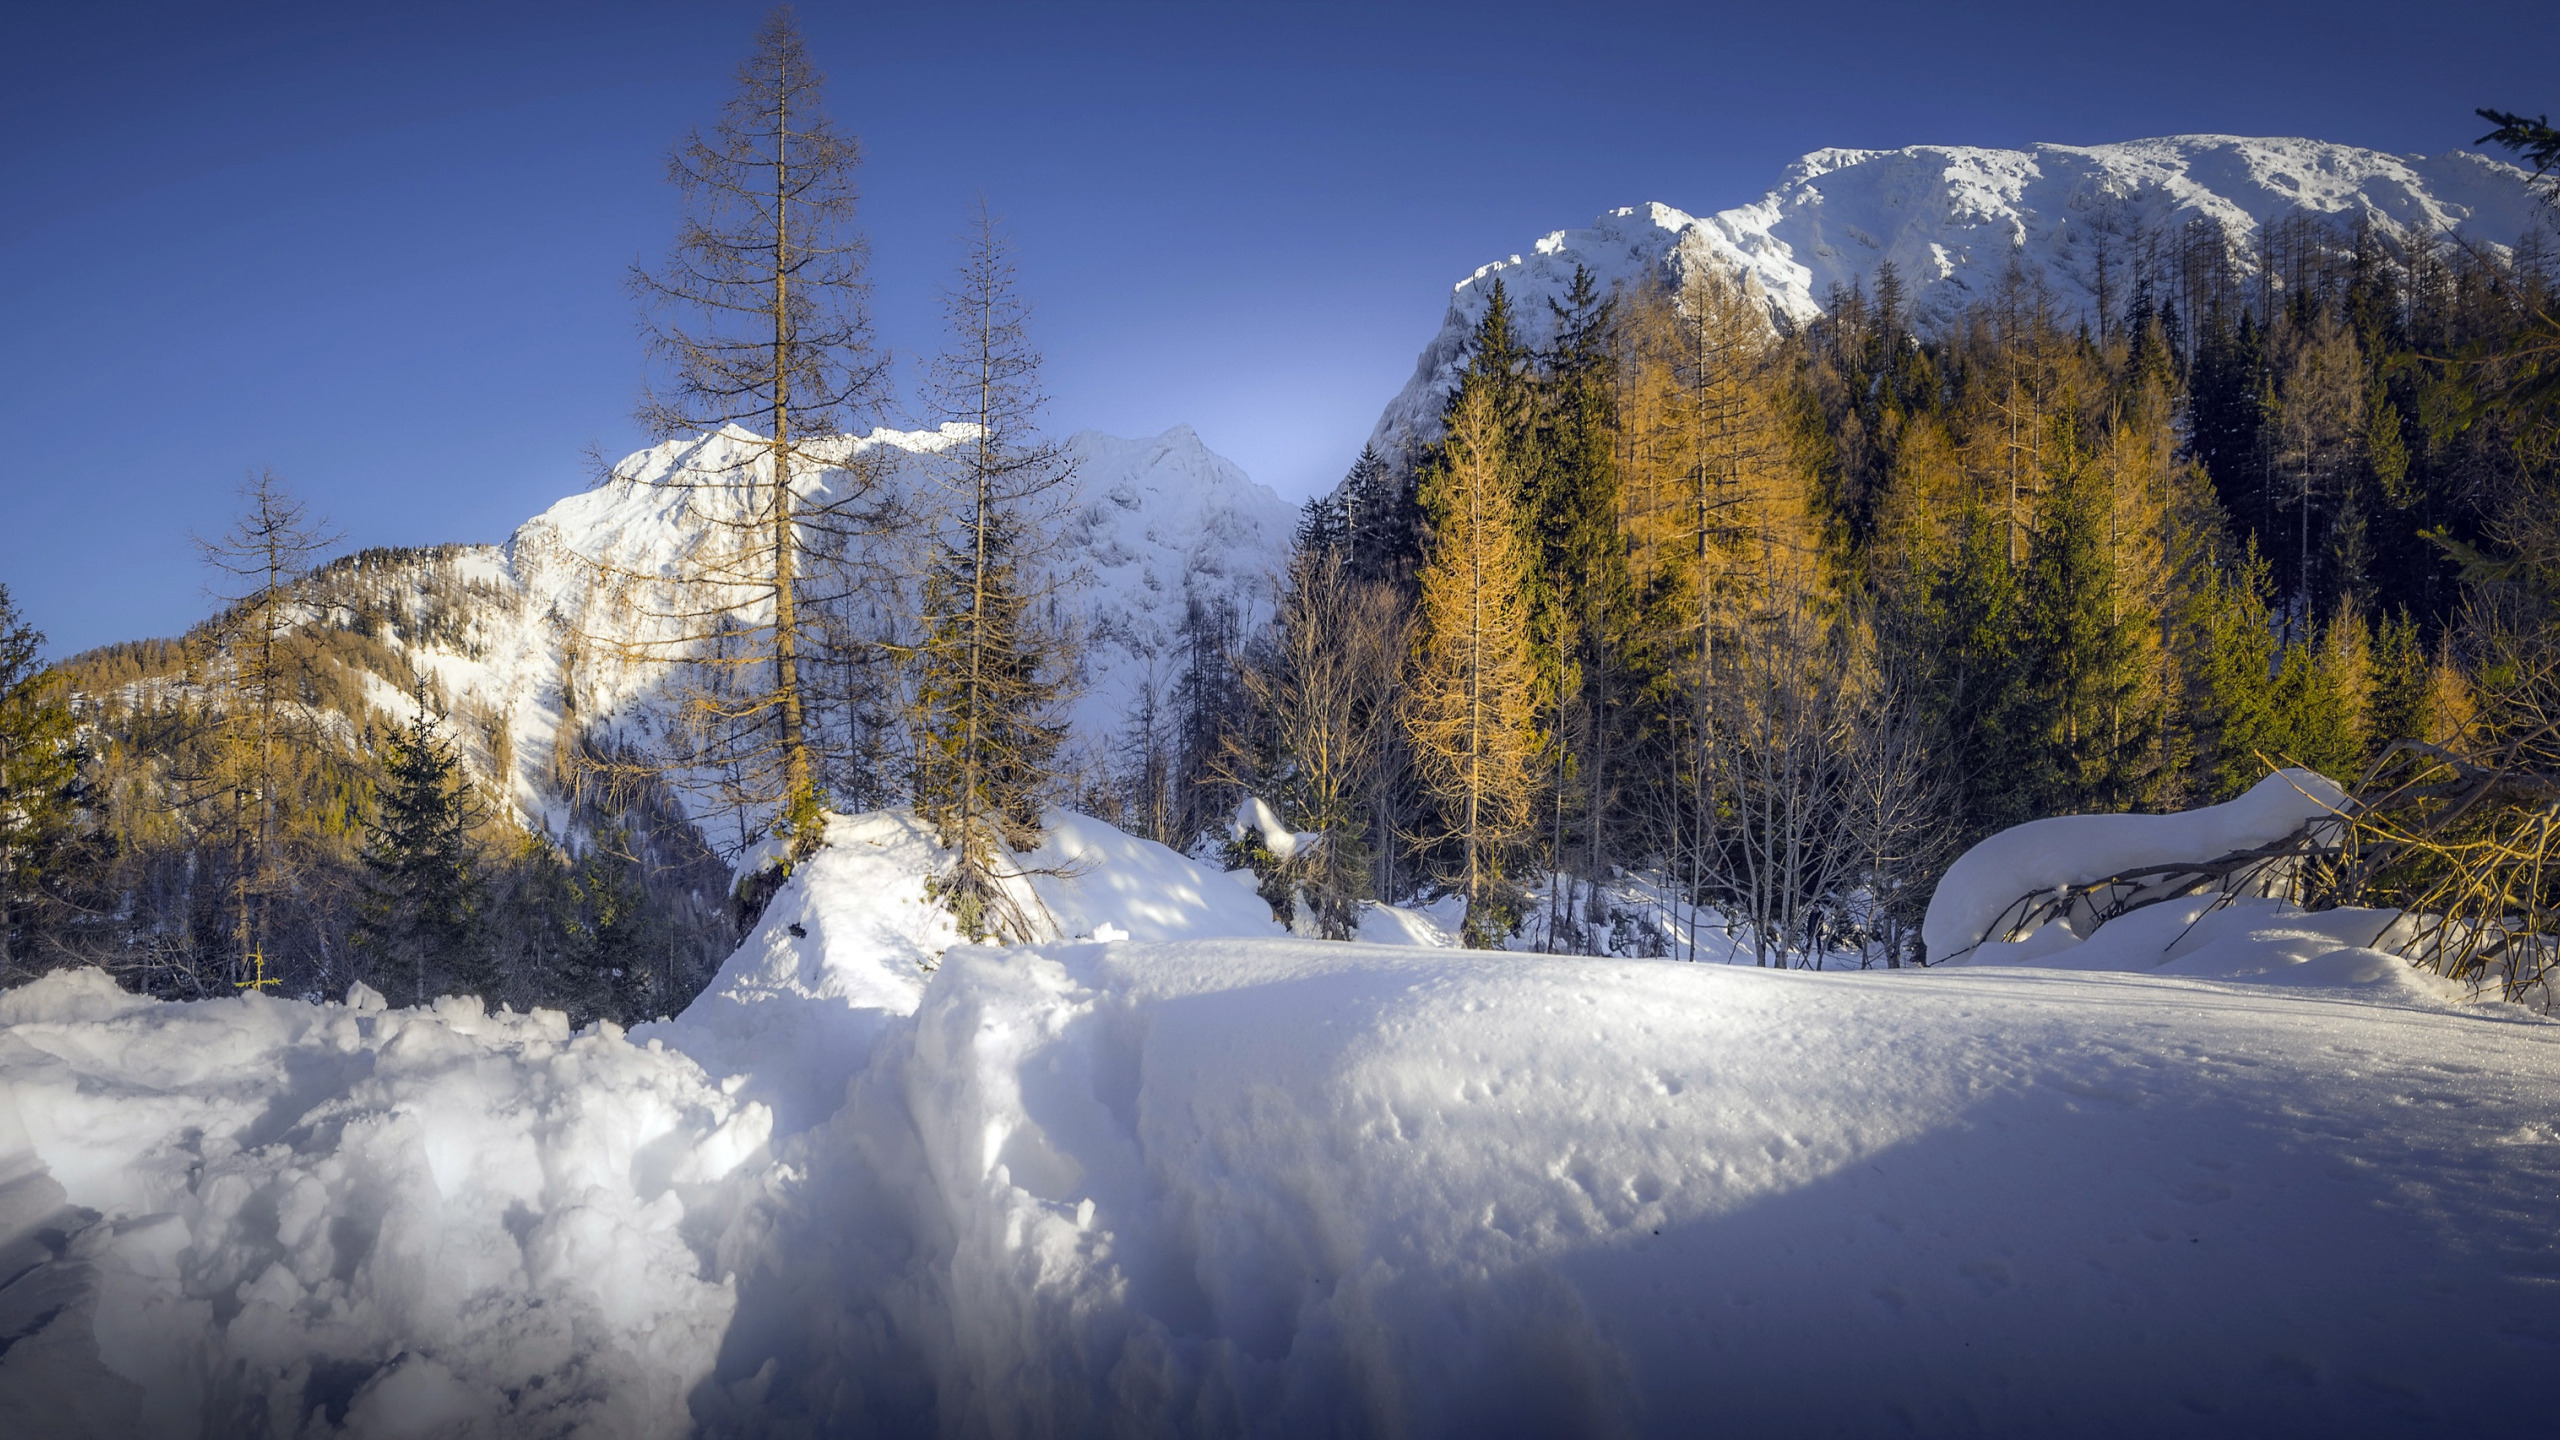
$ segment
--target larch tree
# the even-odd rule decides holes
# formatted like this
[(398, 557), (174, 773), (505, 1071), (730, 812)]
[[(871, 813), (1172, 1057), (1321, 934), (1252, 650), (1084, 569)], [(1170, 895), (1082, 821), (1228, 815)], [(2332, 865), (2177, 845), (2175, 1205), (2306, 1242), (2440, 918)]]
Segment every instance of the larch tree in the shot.
[(1509, 878), (1511, 862), (1535, 823), (1543, 745), (1536, 718), (1538, 680), (1528, 632), (1533, 559), (1518, 518), (1518, 481), (1508, 462), (1507, 436), (1489, 387), (1463, 390), (1449, 417), (1441, 458), (1424, 479), (1425, 505), (1435, 533), (1421, 573), (1416, 633), (1402, 712), (1426, 788), (1437, 802), (1442, 828), (1459, 851), (1455, 878), (1467, 902), (1464, 930), (1470, 944), (1495, 946), (1510, 927), (1516, 905)]
[(923, 590), (925, 636), (917, 651), (915, 790), (918, 806), (954, 858), (939, 884), (944, 899), (971, 938), (1036, 939), (1044, 923), (1009, 882), (1022, 873), (1008, 855), (1036, 847), (1064, 728), (1052, 712), (1062, 691), (1062, 641), (1036, 605), (1054, 584), (1029, 569), (1046, 549), (1050, 515), (1074, 475), (1070, 456), (1038, 433), (1040, 355), (1031, 342), (1007, 241), (982, 199), (977, 205), (956, 283), (945, 293), (946, 348), (931, 370), (928, 400), (933, 416), (961, 435), (946, 456), (946, 500)]
[(1718, 737), (1731, 735), (1715, 705), (1739, 617), (1755, 610), (1794, 617), (1802, 611), (1791, 596), (1781, 605), (1761, 582), (1799, 584), (1803, 567), (1773, 564), (1781, 555), (1807, 555), (1811, 537), (1801, 518), (1800, 487), (1776, 412), (1772, 359), (1776, 340), (1765, 310), (1727, 276), (1705, 269), (1692, 276), (1679, 295), (1670, 370), (1677, 390), (1679, 485), (1656, 523), (1664, 529), (1671, 591), (1659, 616), (1679, 629), (1682, 744), (1673, 771), (1680, 779), (1668, 849), (1694, 898), (1703, 894), (1718, 863), (1718, 772), (1726, 766)]
[(217, 696), (218, 733), (207, 774), (197, 777), (194, 808), (208, 815), (207, 828), (229, 835), (232, 960), (240, 984), (262, 983), (272, 906), (293, 887), (293, 860), (282, 841), (283, 805), (296, 742), (310, 726), (294, 692), (307, 660), (288, 640), (299, 617), (295, 587), (336, 537), (271, 471), (262, 471), (239, 488), (240, 509), (229, 531), (196, 542), (215, 576), (213, 592), (226, 607), (207, 632), (218, 647), (205, 676)]
[[(644, 396), (640, 418), (660, 438), (684, 438), (737, 426), (754, 437), (725, 462), (680, 470), (652, 483), (677, 491), (706, 534), (673, 575), (625, 572), (590, 556), (607, 609), (618, 600), (645, 617), (644, 638), (605, 645), (615, 659), (671, 671), (681, 724), (679, 752), (661, 758), (680, 783), (713, 790), (759, 830), (788, 833), (797, 856), (819, 843), (826, 739), (815, 653), (830, 634), (826, 613), (875, 578), (847, 559), (848, 546), (890, 524), (868, 465), (838, 438), (877, 411), (889, 364), (871, 343), (865, 241), (855, 226), (860, 145), (827, 117), (823, 83), (787, 6), (767, 18), (718, 121), (678, 143), (667, 170), (685, 205), (676, 243), (662, 267), (633, 269), (631, 286), (646, 308), (649, 347), (670, 378)], [(599, 627), (627, 638), (627, 625)]]

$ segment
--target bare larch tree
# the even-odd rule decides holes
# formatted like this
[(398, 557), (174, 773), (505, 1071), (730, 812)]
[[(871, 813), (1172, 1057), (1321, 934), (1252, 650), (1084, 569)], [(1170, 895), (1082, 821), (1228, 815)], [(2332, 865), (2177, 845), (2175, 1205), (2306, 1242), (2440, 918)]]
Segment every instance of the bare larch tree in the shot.
[(889, 365), (871, 343), (865, 241), (855, 228), (859, 144), (827, 118), (821, 77), (786, 6), (768, 17), (719, 120), (707, 131), (687, 134), (668, 161), (685, 210), (673, 252), (658, 270), (634, 267), (631, 285), (646, 307), (649, 347), (671, 376), (644, 396), (640, 418), (662, 440), (738, 427), (761, 436), (700, 467), (684, 467), (654, 483), (681, 490), (706, 534), (675, 574), (620, 574), (594, 556), (603, 592), (622, 598), (652, 622), (638, 642), (616, 629), (615, 659), (673, 666), (686, 750), (664, 759), (792, 836), (796, 854), (815, 848), (822, 799), (811, 678), (815, 637), (827, 631), (825, 612), (859, 587), (861, 568), (845, 564), (849, 545), (887, 524), (873, 476), (841, 435), (874, 415)]

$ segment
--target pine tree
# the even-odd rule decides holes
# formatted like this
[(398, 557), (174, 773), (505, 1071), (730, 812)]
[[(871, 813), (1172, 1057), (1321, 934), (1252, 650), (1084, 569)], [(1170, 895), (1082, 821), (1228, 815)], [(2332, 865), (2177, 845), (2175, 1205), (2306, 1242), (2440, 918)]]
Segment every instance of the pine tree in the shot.
[(1517, 919), (1510, 865), (1534, 823), (1541, 737), (1535, 724), (1537, 677), (1528, 639), (1531, 557), (1517, 520), (1517, 478), (1506, 463), (1510, 445), (1491, 392), (1465, 389), (1449, 420), (1441, 457), (1424, 483), (1434, 539), (1421, 578), (1418, 627), (1403, 711), (1426, 787), (1439, 805), (1441, 828), (1459, 852), (1452, 878), (1467, 901), (1465, 932), (1470, 945), (1496, 946)]
[(2020, 649), (2023, 601), (2018, 573), (2008, 562), (2007, 524), (2000, 510), (1972, 504), (1961, 515), (1956, 546), (1931, 583), (1928, 635), (1928, 709), (1932, 729), (1948, 738), (1948, 766), (1969, 838), (2033, 818), (2033, 771), (2020, 762), (2016, 739), (2026, 727), (2020, 723), (2025, 676)]
[(581, 855), (567, 877), (568, 912), (566, 958), (581, 1009), (588, 1014), (624, 1023), (645, 1020), (673, 1008), (670, 983), (656, 972), (657, 948), (649, 897), (624, 833), (606, 833)]
[(2284, 748), (2289, 726), (2278, 705), (2273, 673), (2278, 656), (2274, 623), (2266, 602), (2268, 568), (2252, 544), (2232, 566), (2211, 568), (2189, 598), (2185, 622), (2193, 634), (2190, 709), (2198, 735), (2199, 790), (2210, 801), (2237, 797), (2270, 771)]
[(2205, 466), (2226, 509), (2263, 526), (2265, 494), (2262, 393), (2266, 380), (2263, 353), (2253, 320), (2244, 312), (2233, 327), (2223, 310), (2209, 312), (2198, 347), (2189, 394), (2190, 429), (2195, 457)]
[[(1551, 669), (1549, 870), (1563, 881), (1571, 824), (1582, 828), (1582, 870), (1594, 893), (1607, 872), (1611, 773), (1611, 710), (1628, 692), (1622, 649), (1637, 624), (1635, 588), (1622, 529), (1624, 507), (1618, 459), (1614, 361), (1610, 348), (1616, 302), (1602, 296), (1589, 270), (1579, 265), (1564, 303), (1550, 302), (1556, 339), (1542, 360), (1536, 478), (1531, 487), (1530, 528), (1537, 541), (1546, 609), (1540, 626)], [(1548, 948), (1558, 947), (1558, 927), (1570, 928), (1570, 896), (1552, 896)]]
[(2149, 703), (2145, 613), (2130, 611), (2118, 580), (2117, 553), (2109, 543), (2115, 514), (2106, 475), (2097, 464), (2074, 464), (2048, 482), (2030, 543), (2023, 631), (2025, 710), (2031, 730), (2028, 763), (2036, 775), (2035, 811), (2064, 813), (2125, 810), (2144, 798), (2157, 713)]
[[(788, 832), (799, 855), (818, 844), (827, 748), (814, 655), (832, 635), (827, 615), (876, 579), (849, 561), (848, 546), (890, 526), (867, 468), (844, 462), (832, 439), (878, 409), (888, 363), (871, 345), (865, 242), (854, 227), (860, 145), (825, 116), (823, 83), (787, 6), (767, 18), (719, 119), (709, 131), (689, 134), (670, 157), (668, 170), (686, 205), (674, 252), (659, 271), (635, 269), (630, 283), (649, 311), (651, 351), (672, 373), (670, 385), (647, 396), (641, 414), (652, 434), (672, 440), (737, 426), (759, 433), (725, 473), (680, 472), (662, 480), (707, 528), (679, 577), (619, 570), (601, 556), (581, 557), (597, 576), (591, 645), (597, 659), (670, 669), (677, 710), (664, 772), (738, 813), (749, 833)], [(632, 642), (627, 607), (653, 622)], [(858, 679), (863, 667), (836, 666), (831, 673)]]
[(1071, 461), (1037, 434), (1040, 354), (1030, 344), (1008, 247), (994, 216), (980, 200), (957, 283), (944, 295), (948, 343), (933, 371), (930, 402), (939, 418), (965, 427), (965, 439), (952, 451), (948, 506), (923, 596), (928, 626), (918, 688), (917, 804), (954, 858), (939, 891), (971, 938), (1032, 939), (1041, 927), (1007, 883), (1019, 873), (1006, 854), (1036, 847), (1064, 727), (1051, 714), (1060, 692), (1058, 641), (1038, 625), (1024, 563), (1043, 548), (1045, 511), (1072, 477)]
[(2477, 144), (2497, 144), (2514, 152), (2533, 167), (2532, 187), (2554, 205), (2560, 205), (2560, 183), (2554, 182), (2553, 171), (2560, 166), (2560, 131), (2551, 124), (2548, 115), (2529, 117), (2492, 108), (2479, 108), (2474, 113), (2496, 127), (2473, 142)]
[(0, 986), (43, 968), (32, 942), (51, 899), (48, 885), (73, 836), (81, 759), (66, 677), (40, 660), (45, 636), (24, 621), (4, 585), (0, 585)]
[(1366, 445), (1339, 488), (1344, 536), (1352, 579), (1407, 588), (1419, 564), (1422, 522), (1412, 476), (1393, 467), (1371, 447)]
[(391, 736), (384, 759), (384, 780), (362, 859), (369, 882), (361, 913), (359, 944), (373, 956), (375, 966), (406, 965), (416, 1002), (425, 1004), (431, 985), (452, 981), (489, 1000), (501, 981), (482, 933), (482, 890), (471, 832), (479, 817), (457, 755), (445, 737), (421, 681), (411, 718)]
[(2433, 736), (2429, 700), (2430, 666), (2416, 621), (2404, 607), (2377, 626), (2371, 657), (2371, 701), (2367, 718), (2369, 749), (2375, 751), (2397, 739), (2431, 740)]
[(1306, 554), (1341, 551), (1347, 546), (1348, 534), (1344, 513), (1338, 498), (1330, 496), (1314, 496), (1301, 505), (1298, 525), (1293, 534), (1292, 547), (1295, 553)]

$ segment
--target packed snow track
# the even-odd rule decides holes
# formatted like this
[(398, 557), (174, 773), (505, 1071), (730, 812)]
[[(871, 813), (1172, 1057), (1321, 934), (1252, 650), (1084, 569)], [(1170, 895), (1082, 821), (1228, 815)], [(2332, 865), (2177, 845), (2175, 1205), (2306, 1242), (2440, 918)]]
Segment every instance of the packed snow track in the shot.
[(916, 962), (949, 940), (920, 889), (925, 837), (898, 817), (860, 817), (791, 882), (710, 994), (670, 1025), (571, 1034), (558, 1017), (267, 999), (157, 1004), (70, 972), (0, 998), (0, 1435), (1578, 1435), (2547, 1433), (2560, 1325), (2560, 1030), (2510, 1007), (2458, 1005), (2388, 970), (2310, 986), (2006, 966), (1847, 975), (1291, 941), (1234, 880), (1087, 821), (1061, 826), (1044, 897), (1066, 934), (1135, 937), (954, 951), (928, 976)]

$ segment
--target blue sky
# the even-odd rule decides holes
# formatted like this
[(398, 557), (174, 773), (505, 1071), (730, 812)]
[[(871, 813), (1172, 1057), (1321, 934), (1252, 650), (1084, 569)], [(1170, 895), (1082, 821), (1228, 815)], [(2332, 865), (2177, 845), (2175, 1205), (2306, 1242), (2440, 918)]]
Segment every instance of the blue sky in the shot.
[[(798, 7), (842, 124), (862, 136), (880, 337), (904, 358), (934, 346), (934, 302), (968, 200), (982, 189), (1014, 229), (1049, 368), (1053, 427), (1146, 435), (1180, 422), (1292, 498), (1337, 478), (1437, 323), (1455, 278), (1608, 207), (1654, 199), (1706, 211), (1754, 199), (1798, 153), (1828, 145), (2087, 143), (2188, 131), (2307, 135), (2404, 152), (2467, 146), (2473, 105), (2560, 110), (2549, 68), (2560, 19), (2552, 4), (1755, 5), (813, 4)], [(0, 576), (59, 652), (184, 627), (206, 609), (190, 532), (220, 530), (240, 478), (271, 466), (359, 545), (497, 539), (641, 440), (630, 410), (645, 370), (622, 274), (663, 249), (675, 214), (662, 157), (684, 127), (710, 119), (766, 5), (625, 1), (613, 4), (15, 4), (0, 21), (0, 369), (6, 461)]]

